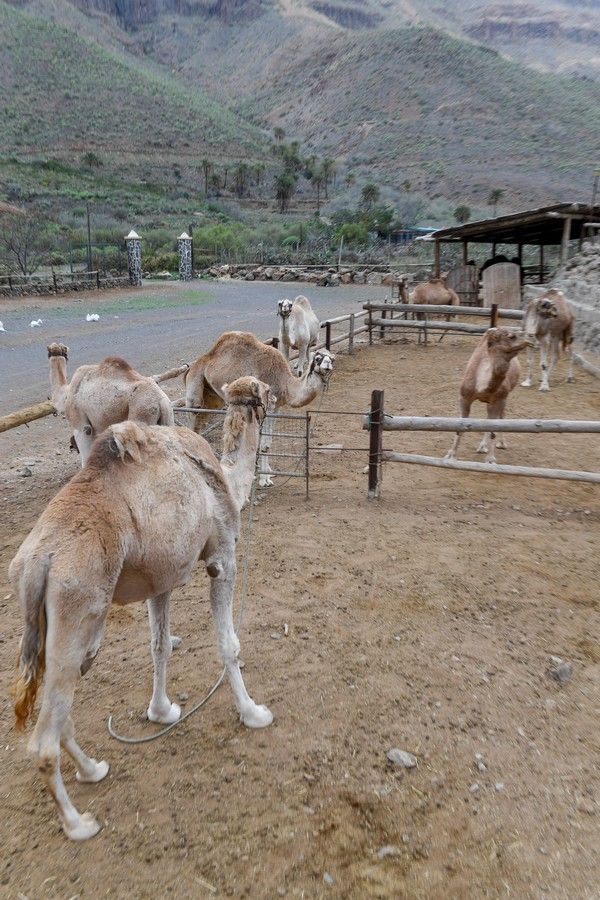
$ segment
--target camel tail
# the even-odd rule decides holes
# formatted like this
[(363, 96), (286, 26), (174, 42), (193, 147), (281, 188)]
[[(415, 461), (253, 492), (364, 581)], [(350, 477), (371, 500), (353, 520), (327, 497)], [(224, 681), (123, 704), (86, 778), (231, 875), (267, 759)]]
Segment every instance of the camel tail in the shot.
[(571, 323), (567, 328), (565, 328), (562, 334), (562, 348), (563, 352), (567, 352), (573, 342), (573, 327)]
[(27, 562), (20, 581), (19, 592), (25, 619), (25, 628), (20, 644), (18, 663), (20, 673), (14, 688), (14, 702), (15, 722), (17, 730), (23, 730), (34, 709), (38, 688), (42, 681), (45, 669), (46, 618), (45, 601), (47, 578), (50, 565), (50, 557)]

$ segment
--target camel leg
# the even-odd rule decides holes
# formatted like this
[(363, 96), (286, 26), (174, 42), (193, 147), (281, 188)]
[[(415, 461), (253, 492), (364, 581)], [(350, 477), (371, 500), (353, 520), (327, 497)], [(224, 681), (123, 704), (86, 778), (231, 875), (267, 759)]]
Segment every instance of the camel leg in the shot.
[(75, 687), (81, 671), (85, 671), (86, 660), (92, 660), (98, 649), (108, 604), (102, 602), (91, 609), (91, 598), (82, 597), (79, 609), (83, 620), (71, 622), (46, 603), (48, 622), (46, 648), (46, 668), (42, 701), (39, 716), (28, 746), (30, 755), (36, 760), (38, 768), (47, 787), (54, 798), (64, 832), (71, 840), (82, 841), (92, 837), (100, 830), (100, 826), (89, 812), (80, 814), (69, 798), (62, 779), (60, 768), (61, 743), (75, 760), (81, 780), (97, 781), (105, 776), (109, 768), (105, 762), (97, 763), (86, 756), (76, 743), (70, 716)]
[(568, 361), (568, 365), (567, 382), (570, 383), (574, 382), (573, 365), (573, 349), (572, 342), (569, 342), (566, 346), (566, 352)]
[(262, 426), (259, 457), (259, 487), (273, 486), (272, 475), (272, 469), (269, 462), (268, 453), (271, 446), (274, 426), (274, 419), (268, 415)]
[(213, 559), (207, 561), (207, 570), (211, 578), (210, 599), (219, 648), (234, 697), (234, 701), (242, 722), (248, 727), (261, 728), (270, 725), (274, 718), (266, 706), (257, 705), (248, 694), (239, 668), (238, 659), (240, 644), (234, 629), (232, 610), (233, 595), (236, 569), (235, 562), (235, 550), (232, 545), (224, 562)]
[[(462, 436), (462, 432), (457, 432), (454, 439), (452, 446), (446, 454), (444, 458), (450, 460), (456, 458), (457, 453), (460, 442)], [(461, 396), (460, 401), (460, 418), (469, 418), (471, 403)]]
[(531, 387), (532, 383), (533, 368), (535, 359), (535, 352), (533, 347), (527, 347), (527, 358), (528, 372), (525, 380), (521, 382), (521, 386), (526, 387)]
[(80, 461), (82, 468), (85, 464), (90, 452), (94, 437), (92, 430), (90, 425), (87, 425), (79, 429), (74, 429), (73, 435), (80, 455)]
[(560, 349), (559, 344), (559, 339), (553, 336), (550, 343), (549, 362), (547, 379), (548, 381), (548, 389), (549, 387), (550, 377), (558, 361)]
[(170, 702), (166, 692), (166, 673), (167, 663), (172, 651), (172, 642), (169, 626), (169, 608), (170, 592), (149, 599), (147, 603), (151, 633), (151, 648), (154, 665), (153, 686), (153, 694), (147, 712), (148, 719), (153, 722), (163, 724), (171, 724), (179, 720), (181, 713), (179, 705)]
[[(492, 402), (487, 405), (487, 415), (488, 419), (499, 419), (504, 418), (504, 413), (506, 402), (506, 398)], [(481, 448), (489, 435), (489, 444), (486, 457), (485, 462), (491, 464), (496, 464), (495, 452), (496, 436), (496, 432), (490, 432), (485, 434), (480, 446), (477, 452), (482, 452)]]
[(543, 392), (548, 392), (550, 389), (549, 383), (548, 362), (548, 345), (546, 340), (543, 340), (540, 344), (540, 359), (542, 376), (541, 377), (541, 382), (539, 390)]
[(70, 755), (76, 767), (76, 777), (79, 782), (88, 783), (96, 783), (102, 780), (108, 772), (109, 768), (108, 764), (104, 761), (98, 762), (95, 759), (88, 757), (75, 740), (75, 731), (73, 721), (69, 714), (61, 736), (61, 745), (66, 752)]

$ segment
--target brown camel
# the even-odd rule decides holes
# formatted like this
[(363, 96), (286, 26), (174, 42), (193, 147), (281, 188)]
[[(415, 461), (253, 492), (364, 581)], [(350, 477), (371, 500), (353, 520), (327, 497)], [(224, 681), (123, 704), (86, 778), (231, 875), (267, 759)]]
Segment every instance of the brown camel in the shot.
[[(505, 327), (490, 329), (485, 333), (468, 361), (460, 388), (460, 417), (469, 418), (472, 403), (476, 400), (487, 404), (487, 418), (503, 419), (508, 396), (518, 382), (521, 370), (517, 355), (522, 350), (531, 345), (531, 340), (522, 334)], [(478, 453), (487, 453), (486, 462), (495, 464), (496, 433), (485, 433), (477, 450)], [(457, 432), (452, 446), (444, 458), (453, 460), (456, 456), (462, 433)], [(506, 444), (501, 439), (497, 448), (506, 449)]]
[(227, 405), (221, 464), (205, 440), (188, 429), (152, 426), (126, 421), (111, 426), (94, 441), (85, 466), (50, 502), (11, 563), (9, 574), (24, 615), (24, 632), (20, 646), (20, 676), (16, 686), (15, 713), (18, 727), (23, 727), (32, 712), (39, 683), (44, 679), (43, 697), (39, 716), (28, 747), (56, 803), (63, 828), (69, 838), (82, 841), (96, 834), (100, 826), (89, 813), (80, 814), (69, 799), (60, 772), (61, 746), (73, 758), (79, 781), (98, 782), (107, 774), (108, 764), (89, 758), (76, 742), (70, 712), (77, 680), (89, 669), (99, 649), (110, 603), (127, 604), (148, 599), (155, 681), (147, 716), (154, 722), (173, 723), (180, 718), (180, 709), (166, 694), (166, 665), (172, 648), (169, 636), (169, 597), (174, 588), (188, 583), (198, 560), (202, 558), (211, 581), (210, 599), (219, 647), (242, 722), (249, 727), (261, 728), (273, 722), (270, 710), (255, 703), (247, 693), (238, 664), (239, 642), (233, 627), (232, 604), (236, 568), (235, 545), (240, 529), (240, 510), (253, 482), (260, 427), (268, 401), (268, 386), (253, 378), (242, 378), (223, 388)]
[(80, 366), (75, 372), (69, 384), (67, 377), (68, 348), (64, 344), (52, 343), (47, 347), (50, 364), (51, 399), (59, 413), (64, 414), (73, 430), (74, 443), (79, 451), (82, 467), (86, 462), (94, 438), (112, 424), (130, 419), (147, 424), (174, 425), (174, 420), (171, 402), (154, 378), (144, 376), (135, 371), (125, 360), (117, 357), (108, 357), (98, 364)]
[[(323, 393), (328, 384), (333, 366), (334, 357), (328, 350), (319, 350), (312, 354), (307, 368), (300, 378), (294, 375), (287, 361), (279, 350), (265, 344), (250, 332), (228, 332), (221, 335), (210, 350), (193, 363), (185, 375), (186, 393), (186, 406), (192, 408), (221, 408), (223, 400), (222, 385), (244, 375), (252, 375), (270, 386), (272, 408), (278, 409), (285, 405), (296, 408), (307, 405)], [(261, 487), (272, 484), (270, 467), (267, 456), (272, 437), (273, 418), (269, 418), (263, 429), (261, 443)], [(198, 432), (203, 427), (205, 416), (200, 414), (195, 416), (194, 428)]]
[[(561, 345), (568, 358), (568, 367), (567, 382), (573, 382), (573, 367), (572, 348), (575, 319), (562, 291), (550, 289), (541, 296), (530, 301), (525, 310), (523, 325), (524, 332), (539, 345), (542, 376), (539, 390), (545, 392), (550, 390), (549, 379), (558, 359)], [(532, 346), (528, 351), (528, 373), (526, 379), (521, 383), (523, 387), (531, 387), (534, 358), (534, 350)], [(548, 366), (548, 351), (553, 355)]]
[(437, 277), (431, 276), (427, 282), (423, 282), (417, 285), (409, 295), (409, 302), (413, 304), (442, 305), (447, 305), (460, 306), (460, 300), (457, 294), (451, 288), (447, 287), (445, 276)]

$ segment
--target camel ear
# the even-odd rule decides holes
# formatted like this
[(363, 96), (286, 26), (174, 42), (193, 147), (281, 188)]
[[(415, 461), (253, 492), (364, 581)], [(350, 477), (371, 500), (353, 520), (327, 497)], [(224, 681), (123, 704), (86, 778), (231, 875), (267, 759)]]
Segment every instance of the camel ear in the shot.
[(498, 329), (494, 327), (488, 330), (487, 335), (487, 344), (491, 344), (497, 341), (498, 337)]
[(253, 380), (251, 384), (251, 388), (253, 396), (259, 396), (260, 394), (260, 386), (258, 381), (254, 380)]

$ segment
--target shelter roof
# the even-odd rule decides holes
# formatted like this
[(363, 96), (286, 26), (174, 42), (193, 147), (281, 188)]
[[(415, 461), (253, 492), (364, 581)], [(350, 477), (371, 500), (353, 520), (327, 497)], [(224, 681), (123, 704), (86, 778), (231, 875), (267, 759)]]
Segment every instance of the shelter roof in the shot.
[(584, 223), (600, 221), (600, 207), (579, 203), (563, 203), (469, 223), (436, 231), (431, 237), (439, 241), (465, 241), (477, 243), (491, 243), (560, 245), (562, 238), (565, 217), (572, 217), (570, 239), (576, 239), (581, 236)]

